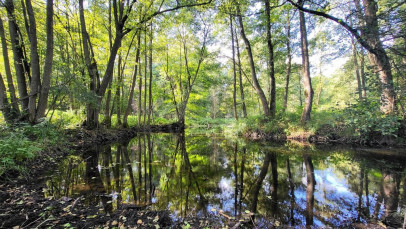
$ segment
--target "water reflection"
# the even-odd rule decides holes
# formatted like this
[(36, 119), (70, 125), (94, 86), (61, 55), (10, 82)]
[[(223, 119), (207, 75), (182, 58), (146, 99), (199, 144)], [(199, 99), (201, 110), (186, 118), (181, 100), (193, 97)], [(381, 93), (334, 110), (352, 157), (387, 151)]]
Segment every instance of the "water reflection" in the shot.
[(170, 210), (174, 217), (196, 216), (200, 217), (216, 215), (225, 221), (232, 218), (241, 219), (247, 218), (258, 227), (270, 225), (311, 226), (321, 227), (350, 226), (356, 223), (365, 223), (373, 219), (381, 219), (399, 213), (405, 206), (405, 158), (398, 157), (391, 161), (383, 156), (367, 154), (363, 156), (359, 151), (340, 149), (321, 150), (289, 144), (281, 145), (262, 145), (210, 137), (163, 134), (140, 135), (128, 142), (106, 146), (95, 146), (79, 156), (73, 156), (65, 160), (47, 183), (48, 187), (46, 195), (58, 197), (67, 196), (75, 197), (84, 196), (87, 204), (98, 205), (105, 213), (121, 207), (157, 210)]

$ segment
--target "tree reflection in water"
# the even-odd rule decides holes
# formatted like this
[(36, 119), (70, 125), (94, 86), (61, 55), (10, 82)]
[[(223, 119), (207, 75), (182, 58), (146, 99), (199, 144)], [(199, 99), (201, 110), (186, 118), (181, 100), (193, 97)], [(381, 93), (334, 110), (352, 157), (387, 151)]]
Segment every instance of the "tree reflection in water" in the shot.
[(170, 210), (175, 218), (188, 216), (209, 217), (215, 216), (226, 223), (228, 216), (244, 220), (247, 210), (255, 213), (255, 223), (258, 227), (275, 224), (299, 226), (333, 227), (337, 226), (350, 227), (355, 223), (365, 224), (373, 218), (380, 220), (402, 212), (406, 201), (405, 186), (405, 157), (399, 157), (391, 160), (384, 156), (369, 154), (365, 156), (358, 152), (344, 149), (335, 149), (323, 150), (291, 144), (249, 143), (239, 139), (230, 140), (213, 137), (166, 134), (147, 134), (138, 136), (130, 141), (101, 147), (94, 146), (79, 156), (71, 156), (61, 163), (60, 167), (49, 180), (46, 195), (58, 198), (64, 196), (78, 197), (83, 195), (87, 204), (99, 205), (104, 211), (109, 212), (123, 205), (130, 205), (139, 209)]

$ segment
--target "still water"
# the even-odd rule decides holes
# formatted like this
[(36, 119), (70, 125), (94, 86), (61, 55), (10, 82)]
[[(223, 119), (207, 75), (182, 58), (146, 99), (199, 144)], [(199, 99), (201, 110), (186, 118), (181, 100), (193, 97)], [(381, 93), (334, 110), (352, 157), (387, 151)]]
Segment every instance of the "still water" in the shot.
[(312, 225), (316, 227), (344, 227), (359, 223), (363, 224), (372, 219), (383, 219), (390, 215), (402, 215), (406, 205), (406, 153), (389, 151), (325, 147), (321, 148), (289, 142), (281, 144), (265, 143), (250, 143), (242, 140), (192, 135), (188, 136), (171, 134), (145, 134), (137, 137), (128, 142), (90, 148), (80, 155), (72, 156), (63, 161), (47, 182), (47, 195), (59, 198), (65, 196), (75, 197), (84, 196), (87, 204), (98, 205), (106, 212), (113, 211), (122, 205), (133, 204), (143, 209), (158, 210), (169, 210), (174, 219), (191, 216), (208, 217), (215, 215), (225, 220), (229, 217), (239, 219), (255, 213), (254, 221), (256, 225), (282, 225), (297, 226)]

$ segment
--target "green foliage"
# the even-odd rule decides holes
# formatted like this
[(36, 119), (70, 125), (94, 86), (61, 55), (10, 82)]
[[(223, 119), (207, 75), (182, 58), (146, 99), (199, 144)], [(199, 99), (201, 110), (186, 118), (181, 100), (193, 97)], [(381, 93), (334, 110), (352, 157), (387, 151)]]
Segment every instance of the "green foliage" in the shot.
[(55, 111), (52, 117), (52, 123), (59, 127), (70, 128), (75, 128), (81, 125), (85, 119), (85, 117), (84, 113), (79, 110), (73, 111), (68, 110), (68, 111), (55, 110)]
[(21, 172), (25, 171), (24, 163), (36, 156), (38, 152), (50, 146), (60, 144), (63, 140), (63, 135), (57, 127), (47, 122), (44, 122), (34, 126), (27, 124), (22, 124), (16, 127), (5, 127), (0, 136), (0, 176), (4, 174), (5, 172), (15, 170)]
[(0, 139), (0, 159), (1, 157), (0, 166), (0, 176), (4, 174), (7, 170), (13, 170), (24, 171), (23, 163), (28, 159), (32, 159), (35, 155), (40, 149), (27, 138), (23, 136), (21, 132), (16, 132), (18, 133), (11, 134), (7, 137)]
[(379, 108), (380, 104), (379, 101), (373, 100), (369, 100), (367, 101), (362, 101), (358, 103), (351, 106), (344, 110), (344, 114), (343, 116), (345, 123), (351, 127), (355, 130), (354, 135), (359, 136), (364, 140), (370, 140), (374, 135), (379, 134), (382, 136), (392, 136), (397, 137), (397, 133), (400, 126), (400, 122), (401, 118), (397, 116), (393, 115), (383, 115)]

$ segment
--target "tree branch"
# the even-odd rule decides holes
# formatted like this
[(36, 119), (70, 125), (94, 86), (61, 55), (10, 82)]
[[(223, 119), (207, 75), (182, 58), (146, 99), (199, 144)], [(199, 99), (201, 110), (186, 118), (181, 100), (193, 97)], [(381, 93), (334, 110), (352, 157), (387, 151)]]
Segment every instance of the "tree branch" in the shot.
[(309, 9), (303, 7), (297, 3), (296, 3), (291, 0), (286, 0), (301, 11), (308, 13), (326, 18), (335, 22), (341, 25), (342, 26), (353, 35), (362, 46), (370, 52), (376, 55), (379, 55), (377, 50), (371, 46), (362, 38), (357, 29), (355, 29), (341, 19), (335, 17), (326, 13)]

